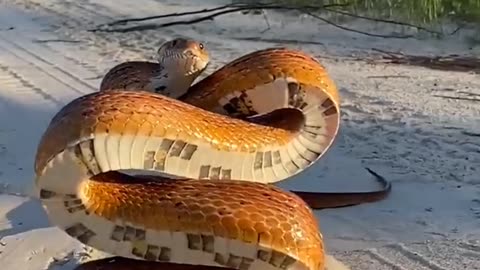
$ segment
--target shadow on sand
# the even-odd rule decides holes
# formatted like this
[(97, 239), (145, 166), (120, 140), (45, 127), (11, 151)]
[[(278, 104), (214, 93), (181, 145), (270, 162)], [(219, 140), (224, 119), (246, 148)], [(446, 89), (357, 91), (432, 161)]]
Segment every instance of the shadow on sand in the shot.
[[(12, 209), (7, 212), (5, 216), (8, 221), (9, 221), (11, 228), (5, 229), (0, 231), (0, 238), (2, 238), (26, 232), (31, 230), (36, 229), (51, 227), (49, 223), (48, 218), (43, 208), (38, 200), (33, 198), (29, 199), (21, 197), (13, 199), (16, 201), (22, 201), (19, 205)], [(0, 201), (5, 200), (12, 200), (14, 196), (4, 195), (0, 195)], [(7, 203), (5, 201), (2, 205)]]
[(10, 96), (16, 93), (10, 93), (6, 92), (0, 92), (0, 145), (4, 151), (0, 155), (0, 182), (2, 186), (0, 193), (1, 206), (12, 206), (5, 215), (11, 227), (0, 231), (0, 237), (6, 237), (35, 229), (41, 228), (50, 227), (46, 214), (39, 201), (35, 198), (25, 198), (33, 195), (34, 177), (34, 172), (33, 170), (36, 148), (41, 135), (48, 124), (55, 111), (51, 109), (28, 105), (29, 100), (25, 100), (25, 103), (16, 102), (20, 98)]

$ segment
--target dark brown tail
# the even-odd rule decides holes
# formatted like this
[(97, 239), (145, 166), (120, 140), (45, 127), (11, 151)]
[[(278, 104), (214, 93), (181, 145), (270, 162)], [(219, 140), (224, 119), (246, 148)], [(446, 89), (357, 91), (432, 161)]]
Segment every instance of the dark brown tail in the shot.
[(378, 201), (384, 199), (391, 191), (391, 183), (381, 176), (375, 172), (368, 168), (365, 169), (374, 176), (377, 181), (382, 185), (382, 189), (377, 191), (363, 192), (340, 192), (336, 193), (332, 192), (315, 192), (291, 191), (303, 199), (311, 208), (316, 210), (330, 208), (335, 208), (351, 206), (366, 203)]

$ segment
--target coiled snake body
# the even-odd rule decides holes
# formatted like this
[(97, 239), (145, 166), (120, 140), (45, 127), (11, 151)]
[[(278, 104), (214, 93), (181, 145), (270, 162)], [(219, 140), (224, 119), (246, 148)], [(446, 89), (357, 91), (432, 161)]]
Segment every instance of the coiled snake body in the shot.
[[(294, 176), (313, 164), (327, 151), (336, 136), (339, 125), (339, 99), (336, 87), (323, 68), (315, 59), (301, 52), (282, 48), (261, 50), (239, 58), (190, 87), (191, 82), (205, 69), (208, 62), (208, 54), (200, 43), (182, 38), (163, 44), (158, 53), (160, 64), (144, 62), (131, 62), (117, 66), (106, 75), (98, 92), (79, 97), (65, 106), (55, 115), (39, 143), (35, 165), (36, 179), (39, 195), (52, 223), (83, 243), (122, 257), (152, 261), (246, 269), (324, 269), (324, 248), (318, 225), (307, 203), (296, 195), (268, 184)], [(172, 180), (167, 177), (149, 176), (131, 176), (117, 171), (129, 169), (160, 172), (185, 179)]]

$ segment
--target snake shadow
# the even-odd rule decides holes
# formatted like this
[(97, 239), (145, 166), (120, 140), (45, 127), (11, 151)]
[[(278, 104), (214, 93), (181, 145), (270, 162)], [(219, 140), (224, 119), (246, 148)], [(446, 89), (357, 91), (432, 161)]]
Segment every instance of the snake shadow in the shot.
[(48, 219), (39, 201), (33, 196), (34, 176), (34, 157), (36, 152), (36, 148), (42, 134), (49, 122), (51, 118), (56, 112), (55, 106), (40, 106), (27, 104), (35, 102), (30, 100), (22, 100), (14, 93), (4, 92), (0, 91), (0, 211), (6, 211), (0, 220), (5, 220), (4, 224), (8, 224), (8, 228), (0, 230), (0, 238), (14, 235), (36, 229), (50, 227)]
[(49, 223), (48, 218), (39, 201), (35, 199), (27, 199), (20, 197), (8, 195), (0, 195), (0, 201), (10, 200), (8, 202), (4, 202), (1, 204), (11, 204), (13, 201), (18, 202), (20, 199), (22, 202), (14, 208), (10, 210), (5, 214), (5, 218), (10, 225), (10, 228), (6, 229), (0, 230), (0, 239), (2, 238), (19, 234), (33, 230), (38, 229), (52, 227)]

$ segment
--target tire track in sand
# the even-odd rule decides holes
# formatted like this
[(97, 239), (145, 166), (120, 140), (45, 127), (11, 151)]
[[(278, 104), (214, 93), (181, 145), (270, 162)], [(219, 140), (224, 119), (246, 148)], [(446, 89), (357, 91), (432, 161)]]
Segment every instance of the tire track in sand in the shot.
[(56, 54), (45, 47), (38, 44), (33, 43), (22, 35), (15, 33), (0, 33), (0, 45), (11, 54), (26, 61), (35, 66), (49, 76), (66, 86), (71, 88), (71, 91), (81, 95), (86, 94), (97, 89), (94, 85), (84, 81), (76, 75), (68, 70), (73, 70), (76, 74), (84, 75), (81, 77), (88, 77), (91, 73), (76, 65), (76, 63), (69, 63), (69, 61), (64, 61), (62, 56)]
[[(377, 248), (334, 253), (334, 255), (356, 270), (369, 270), (373, 269), (392, 270), (467, 270), (480, 269), (480, 245), (467, 242), (464, 240), (435, 240), (408, 244), (396, 243)], [(462, 252), (457, 252), (464, 249), (468, 253)]]
[(62, 102), (61, 102), (53, 96), (44, 90), (34, 85), (24, 77), (12, 70), (7, 66), (0, 63), (0, 70), (2, 71), (0, 77), (0, 83), (2, 86), (2, 91), (7, 94), (14, 92), (18, 95), (18, 94), (22, 95), (24, 94), (31, 95), (31, 91), (37, 96), (33, 98), (29, 97), (36, 102), (47, 101), (55, 104), (56, 105), (62, 105)]
[[(34, 156), (35, 149), (42, 133), (53, 115), (65, 104), (78, 97), (97, 90), (95, 83), (84, 79), (98, 75), (83, 66), (78, 61), (74, 61), (40, 43), (36, 43), (15, 31), (5, 31), (0, 33), (0, 84), (1, 122), (0, 137), (5, 153), (0, 159), (0, 183), (3, 192), (16, 193), (28, 195), (33, 188), (32, 184)], [(34, 36), (42, 36), (40, 26)], [(0, 23), (6, 18), (0, 18)]]
[[(31, 188), (31, 180), (33, 176), (33, 171), (30, 166), (34, 163), (32, 152), (35, 149), (40, 133), (48, 123), (48, 112), (54, 112), (56, 108), (63, 105), (63, 102), (44, 89), (45, 85), (41, 87), (29, 78), (9, 67), (5, 61), (5, 55), (8, 51), (4, 51), (0, 56), (0, 140), (3, 154), (0, 157), (0, 184), (2, 193), (17, 193), (26, 194)], [(4, 50), (1, 46), (0, 50)], [(16, 65), (20, 63), (12, 63)]]
[[(53, 20), (58, 21), (57, 25), (63, 25), (53, 31), (57, 38), (76, 41), (74, 43), (68, 44), (60, 42), (42, 42), (43, 46), (55, 50), (69, 60), (82, 63), (82, 65), (97, 74), (87, 78), (96, 79), (108, 71), (108, 69), (121, 62), (136, 58), (143, 58), (144, 55), (130, 43), (140, 39), (148, 44), (155, 44), (159, 42), (158, 38), (143, 35), (139, 33), (129, 41), (120, 41), (116, 35), (98, 35), (85, 31), (87, 29), (103, 23), (110, 22), (114, 18), (125, 15), (119, 14), (107, 6), (86, 1), (82, 1), (79, 3), (66, 1), (50, 0), (46, 1), (34, 0), (9, 0), (13, 3), (23, 8), (24, 12), (31, 12), (32, 6), (41, 13), (49, 16), (53, 16)], [(24, 25), (31, 25), (31, 22), (24, 21)], [(95, 8), (87, 7), (95, 4)], [(36, 16), (36, 14), (26, 14), (30, 16)], [(92, 59), (92, 55), (98, 56)], [(43, 40), (38, 37), (37, 40)]]

